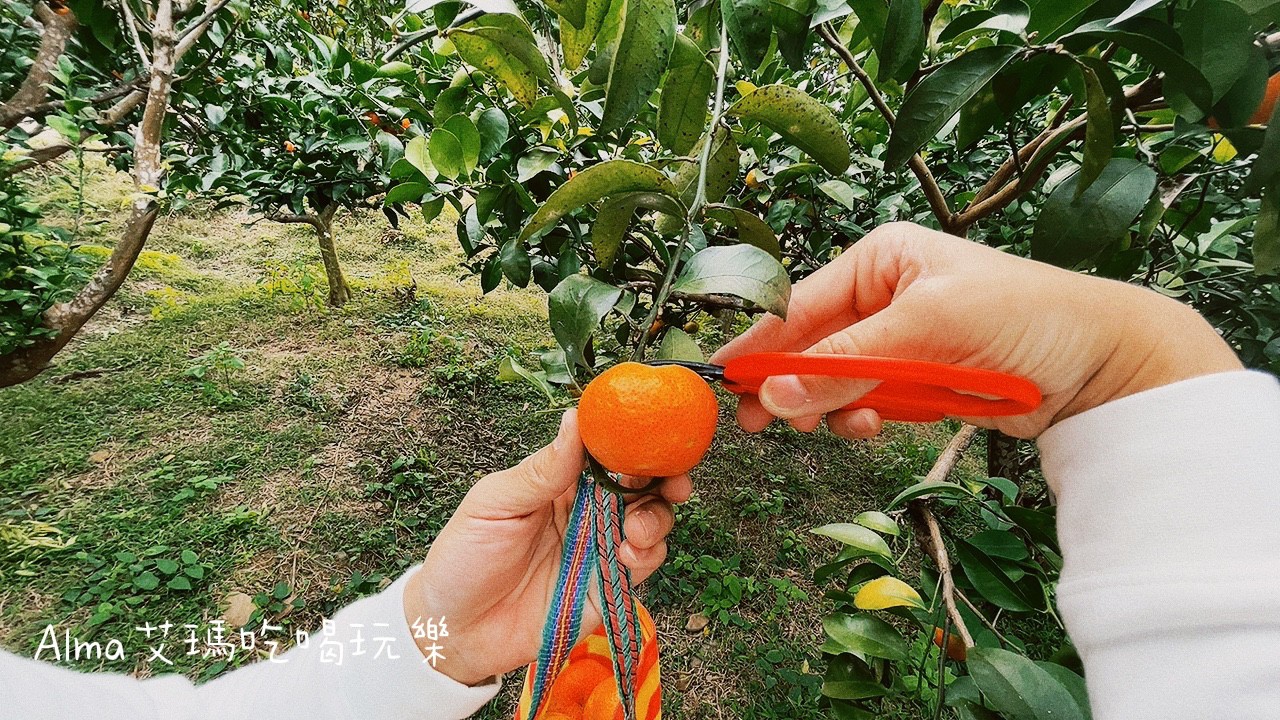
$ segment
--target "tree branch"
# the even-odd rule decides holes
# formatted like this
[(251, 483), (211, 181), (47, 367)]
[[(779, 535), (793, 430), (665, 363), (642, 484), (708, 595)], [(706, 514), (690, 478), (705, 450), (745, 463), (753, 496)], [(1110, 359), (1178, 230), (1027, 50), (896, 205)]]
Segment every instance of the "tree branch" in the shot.
[(56, 334), (0, 358), (0, 388), (33, 378), (47, 368), (51, 360), (118, 290), (129, 274), (154, 224), (158, 211), (155, 193), (162, 183), (161, 140), (176, 59), (172, 15), (172, 0), (159, 0), (154, 22), (151, 78), (142, 119), (135, 132), (134, 161), (135, 190), (131, 212), (121, 235), (106, 263), (70, 301), (55, 305), (45, 312), (44, 324)]
[[(934, 562), (940, 574), (942, 598), (952, 625), (967, 647), (974, 647), (975, 643), (956, 605), (956, 592), (950, 559), (942, 537), (940, 525), (924, 500), (915, 500), (908, 505), (919, 542)], [(926, 476), (926, 481), (945, 481), (975, 436), (978, 428), (971, 425), (965, 425), (950, 441)]]
[[(396, 59), (405, 52), (421, 43), (440, 35), (443, 29), (436, 27), (428, 28), (408, 36), (397, 45), (386, 52), (381, 59), (384, 64)], [(483, 10), (473, 9), (459, 15), (449, 27), (454, 27), (470, 21), (484, 14)]]
[[(837, 53), (866, 90), (874, 105), (885, 119), (891, 130), (896, 122), (896, 116), (879, 91), (874, 82), (857, 61), (853, 54), (840, 40), (828, 23), (823, 23), (816, 28), (819, 35), (829, 47)], [(945, 195), (922, 157), (917, 153), (910, 158), (908, 165), (919, 181), (926, 198), (935, 217), (944, 231), (953, 234), (962, 234), (954, 231), (956, 227), (955, 217), (948, 204)]]
[(47, 4), (41, 2), (35, 6), (35, 16), (42, 26), (41, 43), (35, 59), (23, 82), (7, 102), (0, 106), (0, 129), (12, 128), (25, 117), (30, 107), (43, 102), (47, 95), (52, 73), (79, 22), (71, 9), (63, 7), (58, 11), (52, 10)]
[[(980, 220), (1002, 210), (1014, 201), (1034, 188), (1061, 146), (1067, 142), (1083, 137), (1087, 116), (1083, 114), (1064, 124), (1063, 120), (1071, 104), (1068, 100), (1050, 121), (1049, 127), (1026, 144), (1002, 164), (965, 209), (956, 215), (956, 227), (963, 232)], [(1142, 106), (1160, 97), (1163, 88), (1159, 77), (1153, 76), (1125, 92), (1125, 106), (1130, 108)], [(1026, 171), (1019, 176), (1017, 169), (1020, 164)]]

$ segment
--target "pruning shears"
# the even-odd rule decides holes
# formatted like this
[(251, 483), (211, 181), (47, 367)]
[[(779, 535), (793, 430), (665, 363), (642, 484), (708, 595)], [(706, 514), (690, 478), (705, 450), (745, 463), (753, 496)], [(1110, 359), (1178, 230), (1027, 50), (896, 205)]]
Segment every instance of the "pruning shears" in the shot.
[(674, 360), (651, 360), (649, 365), (679, 365), (692, 370), (709, 382), (718, 382), (737, 395), (757, 394), (766, 378), (785, 375), (818, 376), (881, 381), (874, 389), (844, 409), (874, 409), (884, 420), (912, 422), (936, 422), (948, 416), (995, 417), (1023, 415), (1039, 407), (1043, 396), (1038, 386), (1025, 378), (985, 369), (925, 361), (867, 356), (778, 352), (763, 352), (734, 357), (724, 365)]

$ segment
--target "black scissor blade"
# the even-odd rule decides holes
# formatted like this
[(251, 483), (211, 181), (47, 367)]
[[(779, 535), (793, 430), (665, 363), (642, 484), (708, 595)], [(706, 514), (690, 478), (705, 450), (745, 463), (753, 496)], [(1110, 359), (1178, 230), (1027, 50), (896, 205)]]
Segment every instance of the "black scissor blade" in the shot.
[(709, 382), (722, 382), (724, 378), (724, 367), (716, 364), (668, 359), (647, 360), (644, 364), (652, 366), (680, 366), (691, 370)]

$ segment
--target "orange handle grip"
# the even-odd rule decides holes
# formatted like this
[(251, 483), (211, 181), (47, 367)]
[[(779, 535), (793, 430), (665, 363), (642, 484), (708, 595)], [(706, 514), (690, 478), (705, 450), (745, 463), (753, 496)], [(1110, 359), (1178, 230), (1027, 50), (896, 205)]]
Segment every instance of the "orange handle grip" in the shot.
[(1039, 407), (1042, 397), (1039, 387), (1027, 379), (995, 371), (933, 362), (880, 357), (776, 352), (748, 354), (732, 359), (724, 367), (725, 387), (736, 394), (757, 394), (766, 378), (782, 375), (802, 375), (877, 380), (881, 383), (867, 394), (843, 409), (873, 408), (886, 420), (917, 422), (934, 422), (948, 417), (997, 417), (1023, 415)]

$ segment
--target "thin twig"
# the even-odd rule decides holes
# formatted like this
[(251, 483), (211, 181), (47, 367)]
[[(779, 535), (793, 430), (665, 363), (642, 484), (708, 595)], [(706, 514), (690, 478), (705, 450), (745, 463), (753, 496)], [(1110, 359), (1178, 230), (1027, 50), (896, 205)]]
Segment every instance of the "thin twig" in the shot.
[[(828, 23), (823, 23), (816, 28), (819, 35), (829, 47), (839, 55), (849, 69), (864, 87), (872, 101), (891, 129), (896, 122), (896, 117), (872, 79), (850, 51), (840, 40)], [(908, 160), (908, 165), (919, 181), (926, 198), (935, 217), (944, 231), (954, 234), (955, 217), (949, 206), (945, 196), (932, 173), (920, 155), (916, 153)]]
[(1010, 641), (998, 630), (994, 622), (988, 620), (985, 616), (965, 594), (962, 590), (957, 589), (956, 594), (961, 600), (974, 614), (1001, 642), (1007, 646), (1011, 645)]
[[(958, 609), (955, 599), (956, 590), (952, 573), (952, 566), (942, 537), (940, 525), (925, 501), (917, 500), (909, 503), (910, 515), (916, 527), (916, 533), (921, 545), (937, 567), (941, 580), (941, 592), (947, 614), (966, 647), (974, 647), (975, 643)], [(978, 427), (966, 424), (949, 442), (926, 477), (926, 481), (941, 482), (946, 480), (977, 433)]]

